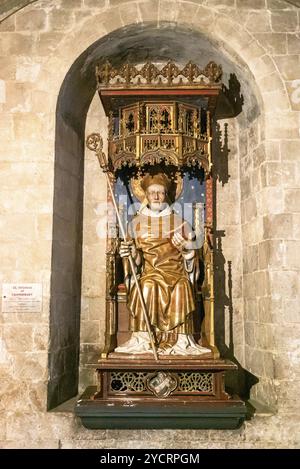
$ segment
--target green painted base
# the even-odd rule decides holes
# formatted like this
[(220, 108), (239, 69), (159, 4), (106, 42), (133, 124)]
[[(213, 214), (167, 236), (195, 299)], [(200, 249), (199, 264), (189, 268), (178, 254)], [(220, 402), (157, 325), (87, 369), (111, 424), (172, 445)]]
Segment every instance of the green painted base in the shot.
[(115, 399), (99, 400), (92, 398), (96, 391), (96, 387), (89, 387), (77, 402), (75, 408), (75, 414), (80, 417), (83, 424), (86, 428), (93, 429), (235, 429), (240, 427), (246, 418), (247, 409), (245, 403), (238, 398), (233, 398), (226, 401), (213, 402), (209, 401), (199, 402), (182, 400), (174, 402), (168, 402), (163, 399), (157, 399), (157, 403), (141, 401), (119, 401)]

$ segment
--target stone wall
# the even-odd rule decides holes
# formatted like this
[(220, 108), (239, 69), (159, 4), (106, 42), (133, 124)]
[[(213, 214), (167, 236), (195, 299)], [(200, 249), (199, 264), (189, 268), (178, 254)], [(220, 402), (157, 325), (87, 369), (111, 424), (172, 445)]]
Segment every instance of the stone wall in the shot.
[(238, 143), (239, 125), (236, 117), (227, 120), (223, 119), (217, 121), (213, 149), (215, 165), (215, 172), (217, 172), (216, 197), (217, 202), (216, 213), (216, 241), (215, 264), (215, 294), (216, 338), (218, 347), (222, 356), (235, 361), (239, 367), (239, 373), (235, 373), (231, 376), (227, 375), (229, 385), (236, 392), (243, 395), (247, 394), (245, 379), (242, 370), (245, 365), (244, 308), (242, 289), (243, 271), (243, 252), (241, 222), (240, 181), (239, 161), (240, 157)]
[[(295, 447), (299, 445), (299, 422), (296, 398), (299, 385), (299, 248), (300, 241), (299, 194), (299, 113), (300, 109), (299, 76), (300, 41), (299, 36), (299, 9), (282, 0), (208, 0), (198, 1), (38, 0), (0, 23), (0, 74), (1, 202), (1, 282), (43, 282), (43, 314), (0, 314), (0, 375), (1, 379), (0, 438), (3, 447), (170, 447), (170, 440), (177, 447)], [(227, 121), (229, 139), (228, 170), (231, 177), (226, 184), (219, 182), (218, 229), (226, 231), (223, 243), (226, 266), (232, 261), (234, 335), (233, 342), (237, 360), (260, 381), (252, 388), (253, 397), (272, 405), (277, 415), (260, 414), (238, 431), (87, 431), (75, 420), (72, 412), (46, 412), (48, 373), (56, 402), (74, 394), (77, 383), (76, 371), (72, 368), (78, 349), (79, 304), (81, 252), (81, 227), (83, 223), (83, 271), (81, 319), (81, 357), (101, 336), (103, 321), (97, 311), (103, 311), (103, 296), (98, 282), (103, 276), (103, 243), (98, 241), (90, 224), (95, 222), (95, 204), (105, 199), (103, 180), (91, 155), (86, 155), (84, 213), (82, 221), (81, 199), (83, 168), (85, 118), (95, 91), (95, 83), (90, 70), (99, 53), (117, 54), (117, 49), (110, 49), (112, 43), (129, 44), (122, 57), (144, 56), (140, 41), (148, 30), (149, 48), (154, 48), (156, 38), (162, 37), (161, 54), (183, 60), (197, 57), (199, 42), (189, 39), (197, 33), (214, 46), (213, 55), (223, 63), (229, 84), (230, 65), (235, 70), (246, 103), (235, 119), (220, 122), (222, 132)], [(98, 118), (93, 104), (89, 113), (88, 128), (94, 130)], [(63, 285), (67, 294), (65, 306), (56, 305), (62, 294)], [(63, 221), (60, 232), (57, 211), (61, 208)], [(59, 329), (66, 339), (57, 341)], [(175, 37), (183, 37), (187, 38), (176, 45)], [(90, 380), (82, 371), (82, 382)]]
[[(80, 390), (90, 384), (94, 384), (95, 374), (86, 364), (94, 357), (100, 356), (100, 352), (104, 345), (105, 335), (105, 264), (107, 209), (106, 179), (93, 152), (87, 150), (85, 156), (84, 211), (83, 236), (82, 294), (81, 323), (81, 360)], [(86, 136), (95, 131), (100, 132), (103, 139), (105, 153), (107, 154), (107, 119), (97, 93), (93, 99), (88, 114), (86, 128)]]

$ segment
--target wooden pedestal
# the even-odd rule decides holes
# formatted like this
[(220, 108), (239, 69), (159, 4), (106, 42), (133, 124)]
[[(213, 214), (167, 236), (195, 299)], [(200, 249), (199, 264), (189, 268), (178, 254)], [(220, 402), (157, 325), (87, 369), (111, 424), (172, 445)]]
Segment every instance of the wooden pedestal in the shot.
[(95, 366), (98, 378), (98, 387), (89, 387), (77, 402), (75, 409), (76, 415), (80, 417), (84, 426), (88, 428), (210, 428), (234, 429), (240, 427), (246, 417), (246, 404), (237, 397), (230, 396), (225, 392), (224, 383), (224, 376), (226, 371), (236, 369), (236, 365), (227, 360), (183, 357), (161, 357), (159, 361), (155, 361), (151, 356), (142, 358), (133, 356), (118, 358), (118, 353), (113, 356), (102, 360)]

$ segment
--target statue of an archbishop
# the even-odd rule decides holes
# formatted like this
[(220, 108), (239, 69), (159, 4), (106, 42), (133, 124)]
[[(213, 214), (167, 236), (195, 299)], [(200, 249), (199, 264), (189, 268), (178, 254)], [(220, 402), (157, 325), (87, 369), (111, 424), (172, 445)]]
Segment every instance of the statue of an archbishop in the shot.
[(150, 342), (137, 289), (129, 272), (127, 263), (130, 253), (135, 262), (141, 288), (147, 309), (150, 322), (156, 334), (159, 354), (170, 355), (199, 355), (211, 351), (197, 344), (193, 336), (194, 315), (196, 311), (195, 288), (199, 270), (198, 265), (197, 251), (193, 248), (193, 232), (191, 226), (183, 219), (172, 211), (169, 202), (169, 193), (171, 182), (163, 172), (153, 176), (148, 175), (141, 181), (141, 186), (145, 194), (145, 201), (129, 227), (129, 241), (121, 242), (120, 255), (123, 259), (126, 278), (125, 279), (128, 295), (128, 305), (131, 315), (130, 320), (131, 338), (124, 344), (116, 348), (115, 352), (136, 353), (151, 353)]

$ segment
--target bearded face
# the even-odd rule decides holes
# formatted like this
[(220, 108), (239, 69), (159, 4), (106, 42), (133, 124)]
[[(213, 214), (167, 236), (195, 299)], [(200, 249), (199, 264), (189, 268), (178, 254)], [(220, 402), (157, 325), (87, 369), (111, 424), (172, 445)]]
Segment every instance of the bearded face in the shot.
[(168, 205), (166, 201), (166, 190), (164, 186), (159, 184), (153, 184), (147, 187), (146, 194), (149, 206), (152, 211), (159, 212), (165, 209)]

